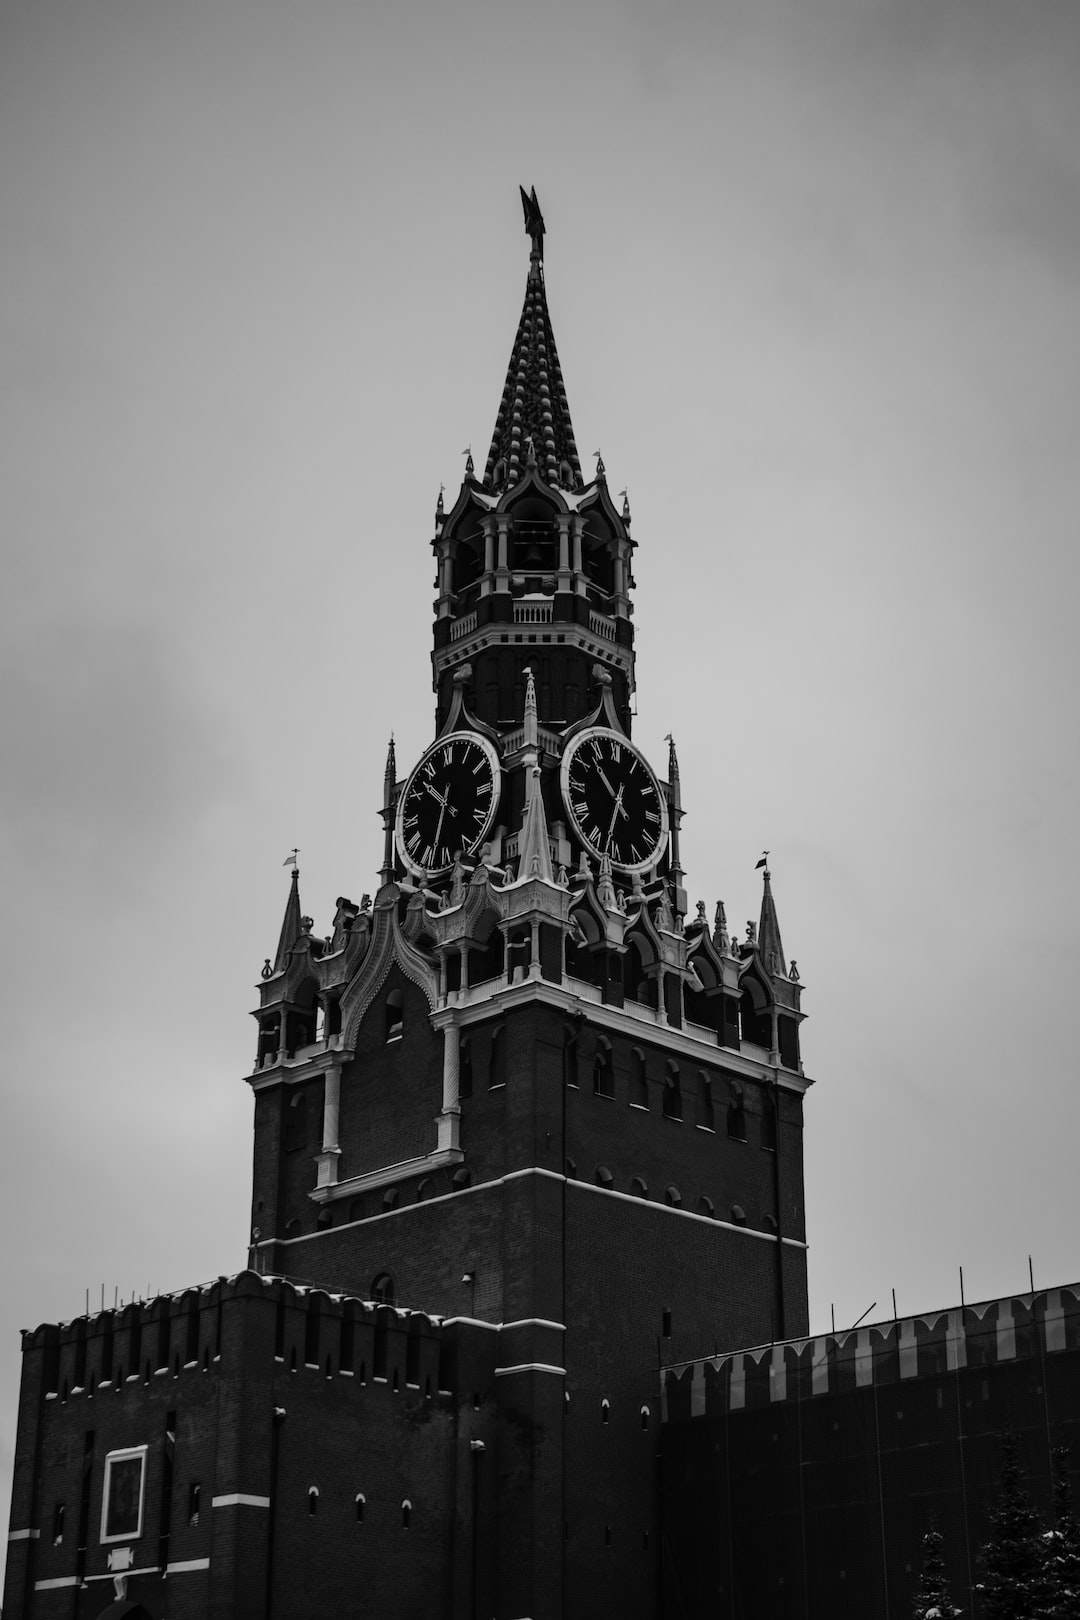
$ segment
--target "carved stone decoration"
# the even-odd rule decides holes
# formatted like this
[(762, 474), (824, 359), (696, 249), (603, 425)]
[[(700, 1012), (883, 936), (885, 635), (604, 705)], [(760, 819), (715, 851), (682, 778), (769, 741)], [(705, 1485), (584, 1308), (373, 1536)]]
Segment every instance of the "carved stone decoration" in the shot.
[(372, 941), (356, 976), (347, 987), (342, 997), (342, 1025), (346, 1048), (354, 1045), (358, 1027), (385, 981), (392, 966), (397, 965), (405, 976), (425, 993), (430, 1009), (435, 1010), (438, 994), (438, 972), (436, 964), (406, 938), (399, 924), (397, 914), (398, 888), (393, 884), (382, 891), (374, 911)]

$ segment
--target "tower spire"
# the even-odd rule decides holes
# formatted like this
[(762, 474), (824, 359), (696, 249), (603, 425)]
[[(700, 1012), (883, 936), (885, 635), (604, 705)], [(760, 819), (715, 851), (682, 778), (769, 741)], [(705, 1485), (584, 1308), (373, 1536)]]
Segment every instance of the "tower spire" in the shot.
[(766, 865), (763, 874), (764, 884), (757, 940), (758, 948), (767, 970), (770, 974), (786, 976), (786, 967), (776, 910), (771, 888), (771, 873)]
[(520, 187), (527, 231), (531, 242), (530, 261), (523, 308), (514, 343), (483, 478), (484, 487), (498, 491), (517, 482), (525, 473), (530, 439), (540, 477), (547, 483), (578, 487), (582, 482), (581, 468), (547, 303), (543, 269), (544, 223), (534, 187), (529, 195)]
[(534, 764), (531, 771), (532, 779), (525, 819), (520, 839), (518, 881), (523, 882), (536, 878), (552, 883), (554, 879), (541, 784), (541, 773), (539, 767)]
[(287, 967), (291, 950), (302, 932), (299, 890), (299, 869), (293, 857), (290, 889), (286, 904), (277, 950), (274, 961), (274, 973), (281, 972)]

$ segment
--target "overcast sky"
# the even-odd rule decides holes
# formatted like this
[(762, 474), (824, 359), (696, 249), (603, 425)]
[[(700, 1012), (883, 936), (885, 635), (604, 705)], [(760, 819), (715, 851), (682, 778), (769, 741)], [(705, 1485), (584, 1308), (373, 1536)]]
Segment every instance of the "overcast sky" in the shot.
[(1077, 1279), (1077, 547), (1080, 494), (1080, 10), (1073, 0), (720, 0), (364, 5), (361, 0), (8, 0), (0, 6), (0, 535), (2, 539), (3, 1222), (9, 1257), (0, 1305), (0, 1500), (6, 1501), (18, 1376), (18, 1328), (79, 1314), (90, 1299), (177, 1287), (241, 1267), (248, 1230), (254, 982), (278, 935), (291, 846), (300, 845), (304, 909), (328, 932), (336, 897), (375, 889), (383, 760), (391, 726), (406, 768), (432, 737), (430, 533), (438, 486), (459, 487), (466, 444), (485, 455), (524, 289), (527, 254), (516, 187), (535, 185), (546, 217), (548, 295), (580, 451), (602, 447), (613, 489), (629, 486), (637, 551), (638, 741), (661, 767), (668, 729), (680, 744), (689, 892), (739, 925), (758, 914), (757, 855), (768, 846), (785, 947), (803, 975), (811, 1326), (892, 1314), (954, 1303), (1011, 1291)]

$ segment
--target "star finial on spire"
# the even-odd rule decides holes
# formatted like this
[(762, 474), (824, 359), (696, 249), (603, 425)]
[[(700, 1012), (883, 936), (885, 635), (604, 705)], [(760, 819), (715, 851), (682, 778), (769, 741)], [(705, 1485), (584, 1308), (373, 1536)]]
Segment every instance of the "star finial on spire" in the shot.
[(531, 240), (531, 260), (539, 266), (543, 261), (543, 240), (545, 233), (544, 220), (538, 203), (535, 186), (528, 195), (523, 188), (519, 187), (524, 213), (525, 229)]

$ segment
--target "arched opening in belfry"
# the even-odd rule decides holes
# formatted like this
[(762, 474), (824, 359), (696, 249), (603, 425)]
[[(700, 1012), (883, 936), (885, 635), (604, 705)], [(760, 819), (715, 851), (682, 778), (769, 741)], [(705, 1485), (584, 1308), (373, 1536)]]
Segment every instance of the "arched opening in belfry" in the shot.
[(291, 1057), (299, 1050), (314, 1043), (316, 1036), (316, 1029), (318, 1005), (318, 985), (311, 978), (301, 984), (292, 1000), (286, 1019), (286, 1054)]

